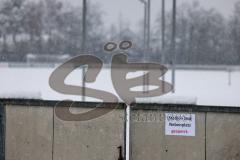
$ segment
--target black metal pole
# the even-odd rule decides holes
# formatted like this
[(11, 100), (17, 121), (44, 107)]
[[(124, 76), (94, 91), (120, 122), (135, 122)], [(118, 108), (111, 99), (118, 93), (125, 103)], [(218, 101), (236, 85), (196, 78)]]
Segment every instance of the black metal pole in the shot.
[(176, 45), (176, 0), (173, 0), (173, 5), (172, 20), (172, 36), (171, 40), (172, 50), (172, 82), (173, 88), (172, 92), (175, 93), (175, 73), (176, 57), (176, 47), (175, 49)]
[[(85, 53), (86, 51), (86, 42), (87, 32), (86, 25), (87, 21), (86, 23), (87, 9), (87, 1), (85, 0), (83, 0), (82, 13), (82, 40), (81, 47), (82, 53)], [(85, 91), (86, 93), (85, 88), (86, 87), (85, 80), (85, 67), (83, 67), (82, 72), (82, 85), (83, 89), (82, 96), (82, 101), (85, 101), (85, 96), (86, 95)]]
[[(144, 8), (144, 18), (143, 22), (144, 20), (144, 24), (143, 28), (144, 26), (143, 31), (144, 29), (143, 33), (144, 31), (143, 38), (143, 45), (144, 49), (143, 47), (144, 52), (142, 53), (145, 53), (147, 48), (146, 45), (147, 47), (147, 42), (146, 38), (147, 40), (148, 28), (148, 4), (146, 0), (139, 0), (142, 4), (143, 2)], [(145, 61), (145, 54), (143, 54), (143, 58)]]
[(85, 47), (86, 41), (86, 32), (87, 34), (86, 29), (86, 20), (87, 8), (87, 4), (86, 0), (83, 0), (83, 2), (82, 6), (83, 4), (82, 9), (82, 42), (81, 46), (82, 52), (85, 52), (85, 49), (86, 45)]
[[(145, 55), (147, 51), (148, 54), (150, 54), (150, 31), (151, 23), (150, 25), (151, 21), (151, 0), (148, 0), (147, 3), (147, 48), (145, 52), (144, 53)], [(151, 77), (147, 76), (144, 80), (145, 92), (148, 93), (149, 89), (149, 78)], [(144, 61), (146, 59), (146, 55), (145, 57)]]
[[(149, 38), (150, 40), (149, 35), (149, 19), (150, 21), (149, 14), (150, 16), (149, 11), (150, 13), (149, 7), (149, 3), (145, 0), (138, 0), (144, 4), (144, 38), (143, 42), (144, 40), (143, 56), (143, 62), (147, 61), (146, 60), (146, 52), (149, 52)], [(143, 80), (143, 93), (147, 92), (148, 88), (147, 87), (148, 81), (148, 77), (144, 77)], [(144, 71), (144, 74), (148, 73)]]
[[(162, 31), (162, 48), (161, 63), (164, 64), (165, 62), (165, 0), (162, 0), (162, 29), (161, 27)], [(164, 87), (165, 82), (164, 84), (165, 79), (165, 75), (163, 75), (162, 78), (162, 91), (164, 94), (165, 90), (165, 85)]]
[(146, 44), (147, 30), (147, 4), (144, 0), (144, 54), (146, 50)]
[(162, 63), (165, 63), (165, 0), (162, 0)]
[(151, 24), (150, 26), (151, 18), (151, 0), (148, 0), (147, 7), (147, 49), (148, 53), (150, 50), (150, 30)]

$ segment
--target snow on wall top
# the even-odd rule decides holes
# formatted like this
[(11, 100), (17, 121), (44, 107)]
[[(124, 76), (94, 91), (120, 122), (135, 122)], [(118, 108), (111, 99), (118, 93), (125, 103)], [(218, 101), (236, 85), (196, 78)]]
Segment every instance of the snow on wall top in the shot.
[(160, 97), (146, 98), (137, 99), (136, 103), (149, 103), (166, 104), (189, 104), (196, 105), (197, 103), (197, 97), (184, 96), (172, 95), (168, 95)]
[(10, 92), (0, 92), (0, 98), (5, 99), (10, 99), (8, 98), (15, 99), (39, 99), (37, 100), (42, 99), (41, 94), (40, 92), (26, 91), (12, 91)]

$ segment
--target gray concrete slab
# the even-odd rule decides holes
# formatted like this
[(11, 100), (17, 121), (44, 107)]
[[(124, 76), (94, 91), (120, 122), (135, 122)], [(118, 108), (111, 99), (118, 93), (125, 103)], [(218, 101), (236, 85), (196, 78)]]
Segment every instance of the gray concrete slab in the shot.
[(8, 160), (52, 160), (52, 146), (53, 124), (53, 109), (50, 107), (37, 107), (25, 106), (27, 107), (19, 106), (6, 106), (6, 132), (5, 149), (6, 155), (5, 159)]
[[(76, 160), (118, 160), (118, 151), (117, 146), (124, 146), (124, 110), (116, 109), (111, 112), (103, 116), (96, 119), (84, 122), (79, 121), (71, 122), (63, 121), (55, 117), (54, 130), (54, 160), (69, 160), (67, 159)], [(73, 113), (85, 112), (90, 109), (84, 108), (72, 108)]]
[(239, 160), (240, 158), (240, 116), (239, 114), (219, 113), (207, 113), (207, 148), (206, 150), (207, 160)]
[(165, 112), (154, 110), (132, 110), (131, 131), (131, 160), (171, 160), (175, 159), (182, 160), (204, 160), (205, 156), (205, 117), (204, 113), (196, 113), (196, 137), (171, 136), (165, 136)]

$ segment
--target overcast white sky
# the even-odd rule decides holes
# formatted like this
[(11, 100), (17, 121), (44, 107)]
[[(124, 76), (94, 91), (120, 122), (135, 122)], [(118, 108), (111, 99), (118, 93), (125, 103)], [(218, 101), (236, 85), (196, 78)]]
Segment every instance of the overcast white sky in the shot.
[[(143, 4), (138, 1), (140, 0), (87, 0), (92, 2), (93, 3), (98, 3), (100, 8), (104, 11), (104, 19), (106, 23), (107, 27), (108, 26), (113, 23), (119, 23), (120, 16), (123, 19), (127, 20), (130, 25), (130, 27), (135, 27), (139, 24), (138, 23), (143, 16)], [(240, 1), (240, 0), (196, 0), (203, 6), (207, 8), (215, 8), (219, 11), (226, 17), (230, 16), (232, 14), (235, 2)], [(154, 21), (161, 10), (161, 0), (153, 0), (151, 1), (152, 5), (151, 7), (152, 11), (152, 21)], [(82, 0), (61, 0), (66, 2), (72, 3), (75, 5), (80, 5), (82, 4)], [(186, 2), (192, 3), (195, 0), (177, 0), (177, 3), (180, 4)], [(166, 0), (168, 10), (169, 9), (170, 9), (172, 5), (172, 0)]]

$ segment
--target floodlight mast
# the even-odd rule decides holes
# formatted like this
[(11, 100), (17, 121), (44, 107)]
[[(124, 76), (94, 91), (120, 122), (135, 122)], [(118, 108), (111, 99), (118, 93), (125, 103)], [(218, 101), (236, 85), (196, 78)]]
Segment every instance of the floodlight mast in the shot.
[(140, 2), (144, 4), (144, 50), (145, 50), (149, 51), (150, 49), (150, 8), (151, 10), (150, 0), (139, 0)]
[[(143, 60), (145, 63), (146, 59), (146, 52), (149, 53), (150, 53), (150, 8), (151, 10), (150, 0), (139, 0), (140, 2), (144, 4), (144, 38), (143, 42), (144, 40), (144, 45)], [(143, 92), (148, 92), (149, 77), (145, 77), (147, 78), (144, 78), (143, 83)], [(145, 74), (148, 72), (143, 73)]]
[(143, 2), (144, 8), (144, 35), (143, 39), (144, 51), (146, 50), (146, 39), (147, 31), (146, 33), (147, 29), (147, 2), (144, 0), (139, 0), (142, 4)]
[[(162, 33), (162, 37), (161, 42), (162, 40), (162, 49), (161, 54), (162, 52), (161, 57), (161, 63), (164, 64), (165, 64), (165, 0), (162, 0), (162, 27), (161, 25)], [(163, 75), (162, 78), (162, 91), (164, 94), (165, 90), (164, 82), (165, 80), (165, 75)]]
[[(86, 50), (86, 46), (87, 30), (86, 25), (87, 21), (86, 23), (87, 19), (86, 21), (87, 13), (87, 0), (83, 0), (82, 9), (82, 35), (81, 48), (81, 52), (85, 54)], [(85, 85), (86, 87), (85, 80), (85, 72), (86, 70), (85, 65), (82, 69), (82, 85), (83, 89), (82, 96), (82, 101), (85, 101)]]
[(176, 63), (176, 18), (177, 6), (176, 2), (177, 4), (176, 0), (173, 0), (172, 16), (172, 31), (171, 42), (172, 58), (172, 82), (173, 88), (172, 93), (175, 93), (175, 69), (176, 65), (175, 67)]

